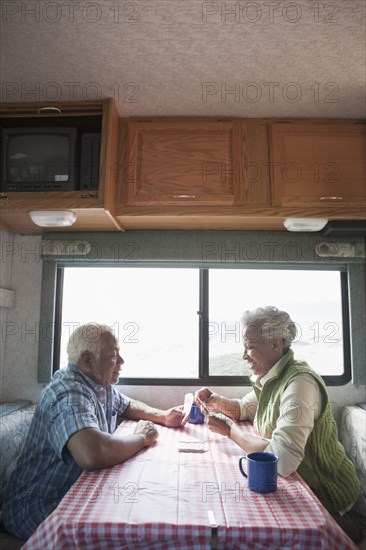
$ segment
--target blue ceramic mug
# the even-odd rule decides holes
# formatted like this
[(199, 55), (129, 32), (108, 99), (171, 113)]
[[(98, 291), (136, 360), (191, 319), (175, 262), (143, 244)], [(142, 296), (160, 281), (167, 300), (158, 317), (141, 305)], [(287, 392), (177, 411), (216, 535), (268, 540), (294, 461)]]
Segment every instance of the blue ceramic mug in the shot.
[(193, 403), (191, 407), (190, 413), (189, 417), (188, 422), (194, 424), (201, 424), (205, 422), (205, 417), (198, 406), (197, 405)]
[[(272, 453), (260, 452), (251, 452), (239, 459), (239, 468), (243, 476), (245, 476), (248, 480), (248, 485), (250, 489), (258, 493), (268, 493), (276, 491), (277, 487), (277, 469), (278, 457)], [(244, 472), (242, 465), (243, 460), (247, 461), (247, 473)]]

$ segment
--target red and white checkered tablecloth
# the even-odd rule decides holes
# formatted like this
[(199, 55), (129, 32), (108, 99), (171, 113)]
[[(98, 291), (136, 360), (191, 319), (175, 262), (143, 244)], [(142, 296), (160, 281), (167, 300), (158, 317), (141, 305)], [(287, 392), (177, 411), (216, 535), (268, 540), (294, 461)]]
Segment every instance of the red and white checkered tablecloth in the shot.
[[(211, 506), (214, 499), (221, 500), (224, 513), (224, 523), (218, 526), (218, 549), (229, 550), (247, 548), (281, 550), (294, 549), (341, 550), (357, 548), (340, 528), (318, 500), (307, 485), (297, 473), (285, 478), (278, 476), (278, 488), (276, 492), (267, 494), (259, 494), (248, 489), (247, 480), (240, 474), (238, 466), (239, 459), (243, 454), (241, 449), (226, 438), (217, 436), (211, 448), (212, 459), (215, 467), (216, 483), (211, 490), (212, 494), (207, 496), (207, 501)], [(243, 427), (251, 433), (256, 434), (253, 424), (243, 423)]]
[[(256, 494), (247, 488), (247, 480), (239, 473), (238, 460), (242, 453), (239, 447), (228, 439), (208, 431), (207, 426), (187, 424), (183, 429), (171, 429), (158, 426), (160, 435), (155, 445), (145, 449), (124, 463), (101, 471), (83, 473), (51, 515), (43, 522), (21, 550), (74, 550), (152, 549), (156, 550), (187, 549), (210, 549), (213, 531), (210, 518), (216, 522), (217, 548), (223, 550), (246, 548), (297, 549), (352, 550), (356, 547), (338, 526), (297, 474), (285, 479), (278, 477), (278, 491), (267, 495)], [(208, 451), (203, 453), (178, 452), (179, 442), (188, 435), (208, 442)], [(132, 433), (136, 423), (127, 420), (118, 428), (123, 433)], [(243, 422), (243, 429), (254, 431), (252, 425)]]

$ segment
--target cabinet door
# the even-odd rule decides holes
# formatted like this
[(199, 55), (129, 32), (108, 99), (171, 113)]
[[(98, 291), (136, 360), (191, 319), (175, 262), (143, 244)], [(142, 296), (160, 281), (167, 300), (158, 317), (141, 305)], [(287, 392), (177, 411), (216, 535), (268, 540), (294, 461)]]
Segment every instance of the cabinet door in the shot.
[(238, 204), (240, 200), (240, 125), (232, 121), (200, 120), (186, 120), (172, 121), (133, 121), (128, 124), (128, 163), (126, 181), (121, 181), (121, 185), (124, 189), (124, 202), (126, 206), (161, 205), (229, 205)]
[(366, 204), (366, 128), (365, 124), (353, 122), (347, 123), (346, 122), (298, 122), (278, 123), (272, 124), (272, 145), (273, 191), (274, 205), (292, 205), (296, 206), (313, 205), (329, 207), (331, 205), (350, 206)]

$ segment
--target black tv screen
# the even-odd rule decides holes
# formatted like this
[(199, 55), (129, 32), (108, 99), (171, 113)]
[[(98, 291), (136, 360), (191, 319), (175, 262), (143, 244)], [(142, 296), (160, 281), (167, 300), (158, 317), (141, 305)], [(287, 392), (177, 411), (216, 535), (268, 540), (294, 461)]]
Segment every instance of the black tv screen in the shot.
[(75, 164), (76, 158), (77, 129), (69, 127), (39, 127), (35, 128), (2, 128), (1, 135), (1, 155), (2, 159), (1, 186), (2, 191), (31, 191), (72, 190), (76, 189), (77, 179), (77, 172)]

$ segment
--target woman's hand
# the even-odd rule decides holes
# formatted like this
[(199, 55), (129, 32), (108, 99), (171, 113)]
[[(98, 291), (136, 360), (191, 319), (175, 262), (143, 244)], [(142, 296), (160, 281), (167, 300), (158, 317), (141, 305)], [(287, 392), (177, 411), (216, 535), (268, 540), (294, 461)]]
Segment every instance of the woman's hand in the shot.
[(207, 423), (210, 430), (216, 433), (229, 437), (231, 432), (231, 426), (235, 423), (231, 419), (222, 415), (211, 415), (207, 417)]
[(201, 408), (202, 412), (207, 413), (202, 406), (202, 403), (206, 409), (207, 409), (209, 413), (217, 413), (221, 411), (221, 397), (219, 394), (212, 392), (209, 388), (204, 387), (197, 391), (194, 396), (194, 402)]

